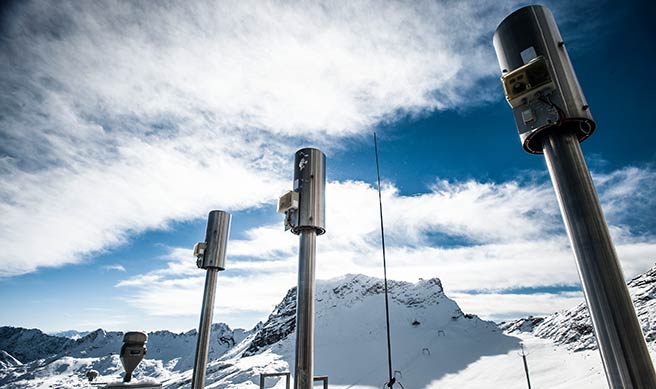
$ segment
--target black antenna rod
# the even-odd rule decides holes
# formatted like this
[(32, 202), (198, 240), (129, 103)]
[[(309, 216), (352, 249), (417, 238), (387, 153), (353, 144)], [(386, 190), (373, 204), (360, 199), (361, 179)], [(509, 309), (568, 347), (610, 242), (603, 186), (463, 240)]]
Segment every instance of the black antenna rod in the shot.
[(376, 159), (377, 185), (379, 201), (380, 219), (381, 236), (384, 276), (384, 289), (385, 299), (386, 321), (387, 345), (389, 380), (386, 385), (390, 388), (392, 388), (395, 382), (395, 378), (393, 376), (391, 349), (391, 344), (389, 311), (388, 288), (386, 270), (385, 236), (384, 231), (383, 214), (381, 188), (380, 179), (379, 157), (378, 153), (376, 131), (373, 132)]

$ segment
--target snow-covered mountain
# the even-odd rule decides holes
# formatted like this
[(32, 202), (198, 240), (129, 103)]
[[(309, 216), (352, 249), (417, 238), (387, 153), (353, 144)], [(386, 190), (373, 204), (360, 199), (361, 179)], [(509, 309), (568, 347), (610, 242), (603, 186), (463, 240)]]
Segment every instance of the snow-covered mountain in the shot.
[[(546, 317), (529, 317), (501, 324), (500, 327), (508, 333), (517, 334), (523, 332), (531, 333), (538, 337), (552, 340), (557, 344), (565, 345), (569, 349), (574, 351), (589, 350), (596, 350), (597, 346), (589, 314), (585, 304), (582, 303), (570, 309), (558, 312)], [(648, 345), (652, 350), (656, 350), (656, 265), (649, 270), (629, 281), (628, 286), (640, 323)]]
[[(446, 296), (438, 278), (414, 283), (389, 281), (392, 345), (395, 369), (400, 380), (406, 388), (423, 388), (436, 378), (459, 370), (483, 356), (504, 353), (516, 347), (519, 339), (504, 335), (493, 322), (484, 321), (473, 315), (463, 314), (455, 302)], [(361, 275), (347, 275), (342, 278), (317, 282), (315, 332), (315, 375), (328, 375), (332, 386), (358, 385), (364, 387), (380, 387), (387, 379), (386, 344), (383, 287), (382, 280)], [(294, 327), (296, 292), (293, 287), (258, 331), (240, 345), (220, 359), (211, 363), (208, 373), (208, 382), (215, 382), (220, 387), (255, 387), (260, 373), (289, 371), (294, 361), (295, 332)], [(271, 386), (278, 381), (271, 379)]]
[[(463, 313), (455, 302), (445, 295), (440, 281), (435, 278), (414, 283), (389, 281), (392, 344), (396, 374), (406, 388), (422, 388), (441, 376), (456, 372), (484, 356), (510, 352), (517, 347), (519, 339), (503, 334), (494, 323)], [(347, 275), (337, 279), (317, 282), (315, 329), (315, 373), (330, 376), (331, 386), (356, 384), (362, 387), (380, 387), (387, 379), (385, 322), (382, 280), (361, 275)], [(210, 361), (207, 372), (207, 384), (219, 388), (258, 388), (259, 373), (289, 371), (294, 361), (296, 288), (292, 288), (273, 311), (267, 320), (250, 331), (232, 330), (222, 323), (213, 325)], [(54, 356), (46, 357), (42, 354), (35, 360), (25, 359), (24, 365), (7, 368), (0, 385), (10, 384), (14, 387), (29, 387), (55, 385), (67, 387), (86, 387), (84, 375), (89, 369), (99, 370), (103, 381), (117, 380), (122, 372), (117, 354), (121, 345), (122, 333), (97, 330), (76, 341), (68, 341)], [(149, 333), (147, 357), (135, 373), (135, 377), (146, 376), (157, 379), (169, 388), (189, 387), (196, 335), (195, 330), (184, 334), (174, 334), (167, 331)], [(284, 384), (277, 379), (269, 379), (266, 387)]]
[[(118, 380), (123, 371), (118, 354), (122, 344), (124, 332), (107, 332), (101, 329), (96, 330), (77, 340), (46, 335), (38, 330), (7, 327), (0, 327), (0, 345), (14, 353), (3, 351), (1, 357), (0, 387), (7, 385), (14, 387), (46, 387), (52, 384), (63, 387), (86, 387), (84, 376), (88, 370), (95, 369), (114, 380)], [(193, 366), (197, 335), (196, 329), (178, 334), (168, 331), (156, 331), (148, 334), (147, 357), (137, 370), (135, 375), (163, 379), (168, 378), (172, 372), (191, 370)], [(249, 334), (242, 329), (232, 330), (224, 323), (212, 324), (212, 334), (210, 344), (210, 359), (218, 359), (228, 350), (243, 340)], [(23, 360), (17, 359), (17, 364), (11, 362), (12, 355), (21, 355)], [(12, 334), (7, 339), (1, 334)], [(36, 351), (30, 351), (34, 345)]]
[(22, 362), (28, 362), (37, 359), (44, 358), (50, 355), (59, 353), (63, 351), (74, 342), (69, 339), (45, 334), (37, 329), (30, 329), (10, 327), (0, 327), (0, 350), (4, 350)]
[[(481, 388), (485, 387), (522, 388), (526, 385), (522, 360), (518, 353), (520, 341), (525, 344), (529, 353), (529, 365), (533, 370), (531, 381), (537, 387), (591, 389), (605, 386), (605, 380), (598, 352), (590, 349), (584, 309), (575, 308), (546, 318), (528, 318), (503, 324), (506, 334), (496, 324), (462, 312), (456, 303), (445, 295), (440, 281), (434, 278), (413, 283), (389, 281), (393, 365), (396, 377), (408, 389), (455, 387)], [(331, 388), (371, 389), (380, 388), (387, 379), (387, 361), (383, 285), (382, 280), (361, 275), (347, 275), (336, 279), (317, 282), (315, 313), (315, 375), (328, 375)], [(123, 333), (97, 330), (75, 341), (64, 338), (53, 338), (34, 330), (1, 328), (12, 335), (9, 341), (0, 344), (13, 346), (0, 356), (0, 387), (25, 388), (47, 387), (90, 388), (84, 376), (89, 369), (100, 371), (100, 382), (119, 381), (123, 372), (117, 353), (120, 349)], [(291, 288), (266, 320), (249, 331), (231, 329), (224, 324), (214, 324), (206, 384), (213, 388), (250, 389), (259, 388), (259, 375), (265, 373), (294, 371), (296, 288)], [(180, 334), (162, 331), (149, 333), (147, 356), (135, 372), (136, 379), (147, 377), (160, 381), (166, 388), (186, 388), (190, 386), (196, 337), (196, 330)], [(656, 268), (630, 282), (631, 290), (647, 335), (652, 334), (650, 325), (655, 309), (653, 299)], [(30, 350), (33, 343), (38, 351), (31, 354), (35, 359), (16, 357), (15, 350)], [(283, 378), (268, 378), (266, 388), (285, 388)], [(46, 355), (49, 350), (56, 350), (53, 355)], [(653, 347), (654, 336), (649, 341)]]
[(72, 330), (69, 330), (65, 331), (61, 331), (47, 334), (50, 335), (60, 337), (65, 337), (70, 339), (75, 340), (79, 339), (89, 334), (92, 331), (82, 331)]

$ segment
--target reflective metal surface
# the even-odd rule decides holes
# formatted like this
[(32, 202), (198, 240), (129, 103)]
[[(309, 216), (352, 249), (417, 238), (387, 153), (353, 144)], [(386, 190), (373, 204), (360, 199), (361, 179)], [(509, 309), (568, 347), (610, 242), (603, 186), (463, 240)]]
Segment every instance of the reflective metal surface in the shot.
[(294, 389), (312, 389), (314, 375), (313, 368), (314, 346), (314, 310), (316, 250), (316, 231), (312, 229), (301, 230), (300, 237), (299, 264), (297, 296), (296, 327), (296, 356), (294, 380)]
[(218, 273), (218, 269), (214, 268), (207, 269), (204, 291), (204, 295), (199, 328), (192, 380), (192, 388), (197, 389), (204, 388), (205, 377), (209, 348), (209, 344), (211, 332), (211, 327), (217, 280)]
[(513, 83), (524, 86), (531, 92), (523, 94), (523, 98), (509, 98), (523, 147), (526, 151), (537, 154), (542, 153), (540, 135), (545, 132), (560, 131), (573, 131), (581, 141), (591, 135), (596, 126), (569, 58), (565, 44), (561, 36), (552, 13), (545, 6), (533, 5), (516, 10), (501, 22), (494, 35), (493, 42), (502, 72), (502, 80), (505, 86), (512, 84), (508, 78), (523, 75), (513, 71), (539, 64), (542, 59), (549, 73), (546, 77), (548, 86), (531, 90), (530, 82), (519, 80)]
[(230, 229), (231, 215), (224, 211), (214, 210), (209, 213), (206, 234), (205, 246), (201, 251), (198, 244), (194, 250), (196, 256), (202, 251), (202, 256), (199, 260), (199, 267), (207, 269), (198, 335), (192, 382), (192, 389), (199, 389), (204, 387), (205, 376), (209, 349), (209, 345), (218, 272), (225, 269), (225, 258)]
[(205, 269), (212, 268), (216, 268), (223, 271), (225, 268), (226, 248), (230, 231), (231, 215), (224, 211), (214, 210), (209, 213), (205, 240), (206, 246), (204, 249), (203, 260), (199, 267)]
[(296, 152), (294, 164), (294, 186), (293, 190), (299, 193), (299, 205), (294, 218), (292, 232), (298, 235), (304, 228), (310, 228), (315, 229), (318, 235), (325, 233), (325, 183), (326, 179), (325, 172), (325, 155), (320, 150), (312, 148), (304, 148)]
[(563, 218), (574, 253), (586, 300), (610, 388), (656, 388), (656, 376), (646, 345), (620, 266), (599, 202), (576, 135), (572, 131), (547, 134), (543, 139), (543, 151), (557, 196)]

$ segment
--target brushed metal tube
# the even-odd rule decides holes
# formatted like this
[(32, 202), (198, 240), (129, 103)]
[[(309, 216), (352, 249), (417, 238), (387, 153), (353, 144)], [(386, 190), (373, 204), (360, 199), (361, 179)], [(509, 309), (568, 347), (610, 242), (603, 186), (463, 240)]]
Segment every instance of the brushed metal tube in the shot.
[(313, 362), (314, 350), (314, 311), (316, 247), (316, 230), (312, 229), (303, 229), (300, 235), (299, 265), (297, 295), (296, 328), (296, 354), (294, 384), (294, 389), (312, 389), (314, 380)]
[(542, 144), (545, 158), (574, 254), (584, 293), (607, 378), (610, 388), (656, 388), (656, 375), (635, 310), (633, 306), (597, 195), (576, 135), (570, 132), (552, 132), (543, 137)]
[(206, 276), (203, 300), (199, 326), (194, 367), (192, 379), (192, 389), (200, 389), (204, 388), (205, 378), (208, 356), (212, 320), (218, 273), (218, 268), (208, 268)]

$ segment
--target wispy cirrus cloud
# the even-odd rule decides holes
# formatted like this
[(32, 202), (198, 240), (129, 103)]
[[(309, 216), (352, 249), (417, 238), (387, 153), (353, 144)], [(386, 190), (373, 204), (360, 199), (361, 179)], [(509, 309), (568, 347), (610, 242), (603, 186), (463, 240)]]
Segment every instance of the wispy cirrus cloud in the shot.
[[(165, 226), (171, 221), (198, 218), (211, 207), (236, 211), (256, 207), (275, 199), (283, 188), (280, 169), (295, 149), (309, 141), (326, 148), (339, 147), (339, 139), (357, 135), (378, 123), (395, 120), (398, 115), (410, 115), (480, 103), (499, 93), (475, 84), (497, 72), (488, 36), (514, 2), (501, 6), (496, 2), (248, 2), (238, 1), (181, 3), (81, 2), (34, 2), (16, 2), (3, 9), (0, 35), (0, 209), (1, 276), (29, 273), (40, 267), (73, 263), (127, 240), (132, 234)], [(24, 244), (29, 232), (39, 230), (46, 241), (41, 246)]]

